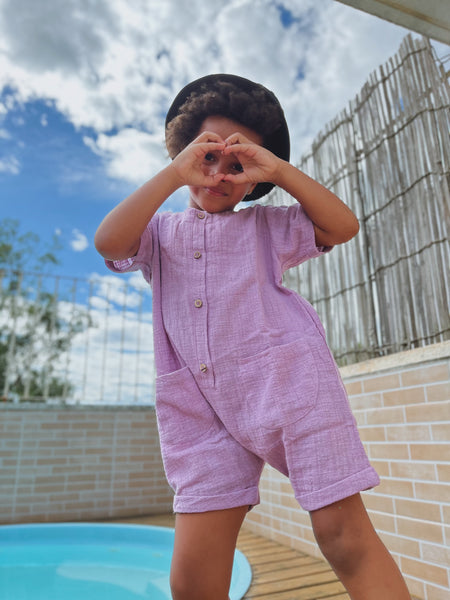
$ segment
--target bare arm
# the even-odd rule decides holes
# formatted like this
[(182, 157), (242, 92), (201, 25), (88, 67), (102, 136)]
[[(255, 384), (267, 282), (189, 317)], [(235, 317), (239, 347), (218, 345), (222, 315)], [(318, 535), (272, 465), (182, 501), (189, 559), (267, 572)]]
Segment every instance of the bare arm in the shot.
[(184, 185), (215, 185), (223, 175), (217, 174), (209, 176), (204, 174), (200, 166), (207, 152), (224, 148), (225, 144), (219, 137), (212, 133), (205, 132), (198, 137), (179, 154), (170, 165), (165, 168), (124, 200), (105, 217), (98, 228), (94, 239), (96, 248), (103, 257), (110, 260), (120, 260), (134, 256), (139, 248), (140, 238), (148, 223), (162, 204), (171, 194)]
[(103, 220), (97, 230), (94, 240), (97, 251), (106, 259), (119, 260), (134, 256), (139, 248), (140, 238), (148, 223), (162, 204), (180, 185), (178, 179), (174, 174), (172, 165), (169, 165), (115, 207)]
[(355, 236), (359, 230), (359, 223), (353, 212), (332, 192), (290, 164), (285, 162), (280, 169), (278, 175), (273, 182), (280, 186), (300, 203), (314, 225), (316, 244), (320, 246), (330, 246), (346, 242)]
[(236, 175), (226, 175), (224, 179), (241, 183), (246, 180), (253, 182), (269, 181), (284, 189), (300, 203), (314, 225), (316, 244), (320, 246), (330, 246), (346, 242), (356, 235), (359, 230), (359, 224), (355, 215), (336, 195), (289, 163), (273, 155), (269, 150), (252, 143), (239, 133), (235, 133), (226, 140), (227, 146), (223, 153), (234, 153), (239, 159), (243, 168), (243, 173)]

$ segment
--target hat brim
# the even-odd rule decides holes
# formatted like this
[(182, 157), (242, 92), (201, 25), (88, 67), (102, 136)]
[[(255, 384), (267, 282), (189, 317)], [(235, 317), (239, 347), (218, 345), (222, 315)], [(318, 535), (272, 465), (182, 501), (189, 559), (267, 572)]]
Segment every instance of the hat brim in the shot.
[[(202, 87), (214, 84), (219, 81), (230, 82), (244, 91), (249, 92), (262, 88), (271, 95), (274, 103), (278, 105), (282, 117), (280, 127), (270, 135), (265, 137), (264, 146), (274, 154), (284, 160), (289, 161), (290, 155), (290, 141), (289, 132), (284, 113), (278, 100), (272, 92), (263, 86), (245, 78), (239, 76), (228, 74), (212, 74), (200, 78), (186, 85), (177, 95), (173, 101), (168, 111), (165, 122), (165, 127), (167, 131), (168, 124), (179, 114), (181, 108), (188, 99), (192, 93), (199, 92)], [(260, 198), (270, 192), (273, 188), (275, 184), (268, 182), (257, 183), (252, 193), (245, 197), (243, 201), (252, 201)]]

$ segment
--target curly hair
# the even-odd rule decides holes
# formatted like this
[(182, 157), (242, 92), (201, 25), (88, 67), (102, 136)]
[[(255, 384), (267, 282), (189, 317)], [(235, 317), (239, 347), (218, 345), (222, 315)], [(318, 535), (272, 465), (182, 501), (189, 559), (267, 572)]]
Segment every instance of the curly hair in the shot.
[(244, 90), (233, 83), (228, 81), (217, 81), (210, 85), (202, 85), (199, 91), (191, 93), (179, 110), (178, 114), (168, 123), (166, 131), (166, 144), (169, 154), (172, 159), (186, 147), (197, 136), (202, 124), (207, 117), (219, 115), (230, 119), (258, 133), (263, 139), (263, 146), (268, 137), (278, 130), (284, 118), (280, 105), (271, 92), (262, 86), (249, 91)]

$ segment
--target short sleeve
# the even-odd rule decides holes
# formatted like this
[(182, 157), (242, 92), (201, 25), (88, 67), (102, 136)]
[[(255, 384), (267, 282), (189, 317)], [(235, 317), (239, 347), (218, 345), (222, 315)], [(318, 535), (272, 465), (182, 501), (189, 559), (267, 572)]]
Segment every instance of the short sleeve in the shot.
[(267, 206), (261, 207), (264, 212), (264, 220), (268, 229), (272, 246), (280, 262), (282, 272), (298, 265), (305, 261), (330, 251), (333, 246), (317, 246), (315, 242), (315, 233), (313, 223), (300, 204), (296, 204), (289, 206)]
[(121, 260), (111, 260), (105, 259), (106, 266), (112, 271), (118, 273), (122, 273), (141, 270), (145, 279), (150, 283), (151, 281), (151, 266), (153, 255), (155, 231), (156, 231), (155, 223), (152, 222), (156, 219), (156, 215), (146, 227), (140, 239), (140, 244), (138, 252), (135, 256)]

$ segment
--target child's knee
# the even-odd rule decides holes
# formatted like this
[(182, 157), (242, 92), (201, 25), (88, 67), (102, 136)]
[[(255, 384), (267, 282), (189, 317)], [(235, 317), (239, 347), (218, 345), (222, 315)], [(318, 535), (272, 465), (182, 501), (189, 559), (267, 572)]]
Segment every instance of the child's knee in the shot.
[(188, 600), (193, 596), (190, 596), (192, 589), (190, 586), (191, 581), (189, 581), (186, 575), (179, 570), (172, 570), (170, 576), (170, 585), (172, 596), (174, 600)]
[(190, 568), (186, 568), (182, 565), (178, 564), (175, 568), (172, 567), (170, 575), (170, 585), (173, 600), (210, 600), (214, 597), (214, 600), (228, 600), (228, 589), (226, 585), (221, 586), (220, 581), (210, 581), (201, 570), (194, 570)]
[(364, 549), (365, 542), (357, 536), (353, 535), (353, 532), (339, 526), (333, 526), (326, 529), (319, 527), (314, 530), (315, 536), (322, 553), (336, 571), (348, 571), (356, 567), (365, 554)]
[[(170, 575), (170, 584), (173, 600), (194, 600), (194, 594), (198, 594), (198, 584), (195, 580), (195, 573), (188, 573), (187, 569), (177, 568), (172, 568)], [(199, 598), (204, 598), (200, 594)]]
[(350, 571), (356, 569), (366, 557), (369, 549), (377, 536), (359, 498), (347, 499), (342, 502), (315, 512), (311, 514), (311, 518), (315, 537), (322, 552), (336, 571)]

